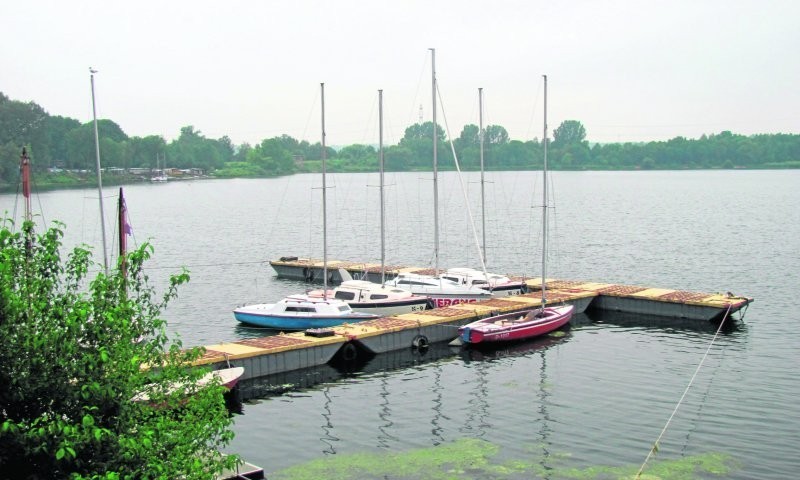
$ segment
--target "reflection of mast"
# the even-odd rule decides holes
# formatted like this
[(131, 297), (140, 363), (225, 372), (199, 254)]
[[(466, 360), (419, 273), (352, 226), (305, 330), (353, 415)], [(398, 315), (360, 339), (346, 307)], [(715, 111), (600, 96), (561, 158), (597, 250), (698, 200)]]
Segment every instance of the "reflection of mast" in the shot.
[(333, 443), (339, 441), (340, 439), (332, 435), (334, 427), (331, 421), (331, 408), (330, 385), (323, 390), (323, 394), (325, 398), (325, 402), (323, 408), (324, 412), (322, 415), (326, 422), (322, 425), (323, 435), (320, 439), (323, 443), (327, 444), (328, 448), (324, 449), (322, 453), (331, 454), (335, 454), (337, 453)]
[(434, 370), (435, 371), (434, 380), (434, 390), (436, 395), (433, 400), (434, 406), (433, 405), (434, 416), (431, 421), (433, 427), (431, 431), (433, 438), (433, 445), (437, 446), (441, 444), (445, 441), (442, 435), (443, 429), (440, 423), (443, 416), (442, 413), (443, 400), (442, 395), (442, 385), (441, 381), (442, 375), (441, 364), (437, 363)]
[(388, 429), (394, 425), (390, 418), (392, 413), (389, 407), (389, 396), (387, 376), (386, 370), (381, 377), (381, 390), (380, 395), (382, 399), (378, 416), (383, 423), (378, 428), (379, 432), (380, 432), (377, 438), (378, 442), (378, 447), (387, 449), (392, 448), (388, 441), (397, 441), (398, 439), (388, 433)]
[(474, 362), (477, 373), (478, 385), (473, 390), (474, 398), (468, 401), (469, 406), (467, 420), (465, 429), (471, 431), (470, 423), (477, 417), (477, 424), (474, 431), (471, 436), (477, 438), (484, 438), (486, 434), (486, 429), (491, 425), (487, 424), (489, 408), (489, 404), (487, 400), (488, 392), (488, 374), (485, 372), (488, 367), (488, 362)]
[(539, 394), (540, 401), (539, 412), (541, 419), (541, 425), (540, 434), (543, 453), (540, 464), (547, 472), (552, 468), (545, 463), (550, 457), (550, 446), (549, 437), (551, 430), (549, 427), (550, 418), (547, 408), (547, 404), (549, 400), (550, 394), (547, 389), (546, 360), (546, 349), (542, 349), (540, 353), (542, 360), (540, 369)]

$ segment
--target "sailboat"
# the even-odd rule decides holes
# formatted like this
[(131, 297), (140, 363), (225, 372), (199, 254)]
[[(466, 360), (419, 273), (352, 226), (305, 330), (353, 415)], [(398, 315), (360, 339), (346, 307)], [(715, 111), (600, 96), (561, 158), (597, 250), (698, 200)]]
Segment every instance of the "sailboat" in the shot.
[[(381, 231), (381, 283), (376, 283), (365, 280), (354, 280), (345, 269), (339, 269), (339, 274), (342, 279), (341, 283), (329, 293), (334, 297), (346, 301), (354, 311), (374, 314), (382, 316), (389, 316), (422, 311), (428, 308), (431, 301), (427, 296), (416, 295), (405, 289), (385, 285), (385, 233), (384, 222), (385, 218), (384, 175), (383, 124), (383, 91), (379, 89), (379, 144)], [(318, 290), (308, 292), (309, 296), (322, 296), (325, 292)]]
[(541, 298), (541, 307), (529, 310), (504, 314), (490, 317), (473, 322), (459, 328), (459, 336), (462, 342), (469, 344), (510, 341), (530, 338), (546, 334), (555, 330), (569, 322), (574, 310), (574, 306), (570, 305), (554, 307), (547, 307), (546, 298), (547, 220), (548, 199), (547, 174), (547, 78), (544, 75), (544, 130), (543, 141), (544, 157), (543, 166), (542, 247)]
[(436, 308), (445, 307), (462, 303), (469, 303), (489, 299), (493, 296), (491, 292), (471, 283), (465, 283), (448, 278), (440, 274), (438, 262), (439, 258), (438, 209), (438, 172), (437, 149), (437, 123), (436, 119), (437, 109), (436, 101), (437, 91), (437, 86), (435, 66), (435, 49), (431, 49), (432, 67), (432, 89), (433, 163), (434, 209), (434, 251), (435, 265), (432, 275), (417, 273), (401, 273), (392, 279), (385, 282), (385, 284), (409, 290), (413, 293), (430, 297)]
[(347, 322), (355, 322), (377, 318), (379, 315), (354, 311), (348, 303), (343, 300), (329, 296), (328, 285), (327, 250), (326, 171), (325, 119), (324, 100), (324, 82), (321, 86), (322, 138), (321, 145), (322, 151), (323, 239), (323, 289), (320, 295), (301, 294), (291, 295), (275, 303), (244, 306), (233, 310), (234, 316), (239, 322), (251, 325), (280, 330), (302, 330), (335, 326)]
[[(496, 296), (512, 296), (527, 293), (528, 287), (526, 283), (520, 280), (513, 280), (507, 276), (486, 272), (472, 268), (448, 268), (442, 277), (464, 284), (475, 285), (482, 289), (490, 291)], [(482, 224), (483, 241), (481, 251), (484, 264), (486, 263), (486, 224), (485, 205), (484, 150), (483, 105), (483, 89), (479, 87), (479, 114), (480, 160)]]
[[(151, 177), (150, 181), (156, 183), (160, 183), (167, 182), (170, 178), (164, 173), (165, 166), (160, 164), (160, 156), (157, 152), (155, 175)], [(164, 158), (164, 164), (166, 161), (165, 156)]]

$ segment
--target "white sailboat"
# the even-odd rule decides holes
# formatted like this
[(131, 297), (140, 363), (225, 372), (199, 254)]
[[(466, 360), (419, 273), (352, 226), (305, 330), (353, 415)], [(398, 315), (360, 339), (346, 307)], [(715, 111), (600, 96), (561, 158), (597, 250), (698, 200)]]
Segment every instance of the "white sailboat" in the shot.
[[(339, 269), (339, 274), (342, 279), (342, 283), (329, 293), (332, 297), (346, 301), (354, 311), (374, 314), (382, 316), (389, 316), (422, 311), (428, 308), (430, 301), (427, 296), (416, 295), (409, 291), (398, 287), (385, 285), (385, 230), (384, 223), (385, 219), (384, 174), (383, 125), (383, 91), (379, 89), (379, 144), (381, 231), (381, 283), (376, 283), (365, 280), (354, 280), (345, 269)], [(323, 295), (323, 291), (317, 290), (307, 294), (318, 297)]]
[(417, 273), (402, 273), (390, 280), (385, 284), (409, 290), (415, 294), (429, 296), (437, 308), (463, 303), (469, 303), (492, 298), (492, 293), (475, 285), (455, 281), (440, 275), (439, 264), (438, 176), (437, 137), (437, 106), (436, 102), (437, 90), (435, 63), (435, 49), (431, 49), (432, 67), (432, 93), (433, 167), (434, 205), (434, 255), (435, 263), (433, 275)]
[(547, 175), (547, 79), (544, 75), (544, 102), (543, 169), (542, 240), (541, 307), (525, 311), (509, 313), (486, 318), (471, 323), (459, 328), (459, 336), (462, 342), (469, 344), (493, 342), (501, 342), (526, 339), (546, 334), (561, 327), (570, 321), (574, 310), (574, 305), (567, 305), (555, 307), (547, 307), (546, 289), (547, 235), (548, 186)]
[[(165, 166), (160, 163), (160, 156), (157, 152), (155, 175), (150, 178), (151, 182), (160, 183), (167, 182), (170, 178), (164, 173)], [(166, 160), (164, 156), (164, 165)]]
[(234, 317), (240, 322), (251, 325), (279, 330), (302, 330), (335, 326), (347, 322), (355, 322), (377, 318), (379, 315), (354, 311), (348, 303), (343, 300), (331, 297), (328, 290), (327, 246), (326, 173), (325, 113), (324, 102), (324, 83), (321, 83), (322, 138), (321, 142), (322, 152), (323, 238), (323, 289), (320, 295), (301, 294), (291, 295), (273, 304), (259, 304), (241, 307), (234, 310)]
[[(528, 287), (526, 283), (520, 280), (514, 280), (505, 275), (491, 273), (471, 268), (448, 268), (443, 277), (463, 284), (474, 285), (491, 292), (496, 296), (512, 296), (527, 293)], [(481, 251), (482, 259), (485, 266), (487, 261), (486, 248), (485, 178), (484, 157), (484, 142), (485, 132), (483, 124), (483, 89), (479, 87), (479, 118), (481, 194), (482, 228), (483, 241)]]

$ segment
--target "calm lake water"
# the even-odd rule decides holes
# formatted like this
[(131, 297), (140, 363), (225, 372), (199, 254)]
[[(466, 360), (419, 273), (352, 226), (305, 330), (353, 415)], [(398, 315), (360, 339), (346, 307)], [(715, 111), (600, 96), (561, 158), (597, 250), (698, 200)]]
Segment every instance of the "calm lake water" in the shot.
[[(406, 350), (379, 356), (352, 372), (326, 367), (285, 378), (285, 392), (246, 402), (236, 420), (236, 437), (230, 449), (266, 469), (271, 478), (613, 478), (636, 475), (707, 351), (708, 355), (643, 473), (666, 478), (736, 478), (795, 478), (800, 470), (800, 420), (796, 294), (800, 278), (800, 171), (678, 171), (674, 172), (555, 172), (548, 277), (714, 292), (724, 290), (756, 298), (742, 322), (720, 335), (709, 349), (716, 328), (632, 315), (578, 315), (563, 337), (551, 337), (493, 352), (468, 352), (437, 344), (423, 355)], [(193, 278), (164, 315), (185, 345), (203, 345), (267, 334), (237, 325), (230, 311), (241, 304), (270, 301), (307, 288), (301, 283), (277, 279), (266, 261), (287, 255), (322, 257), (321, 179), (315, 174), (274, 179), (177, 182), (124, 187), (136, 243), (151, 241), (156, 249), (149, 276), (158, 285), (185, 265)], [(540, 268), (540, 174), (533, 172), (494, 172), (486, 174), (488, 270), (536, 276)], [(328, 254), (330, 259), (377, 262), (380, 258), (378, 177), (373, 174), (337, 174), (328, 176)], [(432, 182), (429, 173), (387, 174), (386, 252), (388, 264), (428, 265), (433, 262)], [(477, 266), (478, 253), (457, 175), (440, 175), (441, 266)], [(65, 244), (101, 245), (96, 189), (40, 193), (33, 204), (47, 222), (57, 219), (67, 224)], [(479, 175), (471, 172), (463, 179), (480, 238)], [(117, 189), (106, 188), (106, 212), (110, 231)], [(14, 212), (16, 197), (0, 194), (0, 211)]]

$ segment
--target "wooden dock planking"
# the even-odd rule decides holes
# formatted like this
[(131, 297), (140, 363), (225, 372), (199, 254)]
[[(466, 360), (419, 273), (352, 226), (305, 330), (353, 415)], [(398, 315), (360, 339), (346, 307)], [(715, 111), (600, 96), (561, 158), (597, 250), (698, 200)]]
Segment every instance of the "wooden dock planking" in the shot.
[[(306, 336), (303, 332), (283, 334), (207, 346), (198, 364), (212, 364), (232, 361), (245, 367), (244, 379), (326, 364), (339, 350), (355, 342), (375, 354), (412, 347), (420, 337), (430, 342), (449, 341), (457, 336), (456, 327), (487, 316), (533, 308), (541, 305), (540, 278), (534, 277), (524, 279), (533, 291), (528, 294), (491, 299), (481, 302), (460, 304), (443, 308), (376, 319), (333, 327), (334, 335), (326, 337)], [(547, 278), (546, 282), (548, 303), (573, 303), (578, 314), (589, 307), (598, 309), (708, 321), (724, 314), (737, 311), (752, 302), (752, 298), (716, 293), (715, 294), (629, 285)], [(270, 262), (280, 276), (299, 279), (321, 278), (323, 264), (321, 260), (285, 256), (282, 260)], [(373, 281), (380, 272), (380, 265), (360, 262), (344, 262), (328, 261), (330, 280), (339, 281), (338, 268), (344, 268), (354, 277), (368, 275)], [(431, 269), (393, 265), (385, 269), (388, 276), (406, 272), (425, 272)]]

